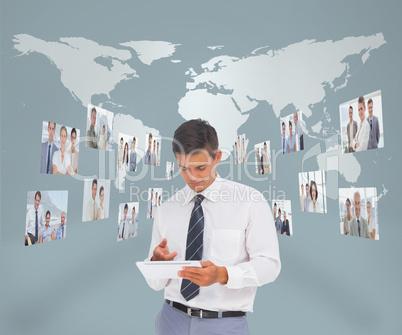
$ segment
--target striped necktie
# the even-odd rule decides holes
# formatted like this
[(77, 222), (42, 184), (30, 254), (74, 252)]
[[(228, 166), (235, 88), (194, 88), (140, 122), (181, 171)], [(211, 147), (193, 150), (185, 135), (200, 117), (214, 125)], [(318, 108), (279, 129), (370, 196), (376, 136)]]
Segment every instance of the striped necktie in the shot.
[[(204, 199), (204, 196), (200, 194), (195, 195), (195, 204), (191, 214), (187, 237), (186, 252), (186, 260), (202, 260), (203, 242), (204, 220), (204, 216), (202, 208), (201, 203)], [(187, 279), (183, 279), (181, 287), (181, 293), (188, 302), (190, 300), (199, 294), (199, 286)]]

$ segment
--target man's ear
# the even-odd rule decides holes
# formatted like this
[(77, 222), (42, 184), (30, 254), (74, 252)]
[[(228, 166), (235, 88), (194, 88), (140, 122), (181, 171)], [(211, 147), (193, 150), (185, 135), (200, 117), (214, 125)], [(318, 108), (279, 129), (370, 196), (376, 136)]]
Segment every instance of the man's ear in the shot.
[(218, 149), (216, 153), (215, 160), (215, 164), (217, 165), (219, 164), (222, 157), (222, 151)]

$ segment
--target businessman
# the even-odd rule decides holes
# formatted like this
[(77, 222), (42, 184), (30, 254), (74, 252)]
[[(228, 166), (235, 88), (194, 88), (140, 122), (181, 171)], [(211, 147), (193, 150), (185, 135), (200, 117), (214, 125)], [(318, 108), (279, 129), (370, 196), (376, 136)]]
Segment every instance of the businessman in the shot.
[(34, 198), (34, 206), (29, 209), (26, 215), (25, 243), (25, 246), (35, 244), (39, 242), (39, 235), (41, 231), (45, 224), (43, 208), (39, 206), (41, 199), (41, 191), (36, 191)]
[(95, 107), (93, 107), (91, 111), (91, 122), (90, 129), (87, 130), (87, 141), (86, 143), (87, 147), (97, 149), (98, 147), (98, 139), (95, 132), (95, 128), (96, 122), (97, 112)]
[[(156, 290), (165, 289), (165, 302), (157, 318), (155, 326), (158, 334), (243, 334), (249, 334), (245, 313), (252, 311), (257, 287), (275, 280), (280, 270), (280, 264), (278, 244), (270, 208), (262, 194), (253, 188), (221, 178), (215, 171), (222, 157), (215, 129), (204, 120), (190, 120), (180, 126), (175, 132), (173, 140), (173, 149), (181, 175), (187, 185), (159, 207), (155, 218), (149, 256), (150, 261), (189, 260), (201, 260), (202, 268), (184, 267), (178, 274), (179, 278), (168, 280), (147, 280), (149, 285)], [(241, 198), (235, 196), (237, 191), (246, 196)]]
[(53, 163), (52, 165), (53, 156), (54, 152), (58, 151), (60, 149), (55, 145), (54, 140), (54, 138), (56, 123), (52, 122), (48, 122), (48, 139), (46, 142), (42, 143), (41, 154), (41, 164), (40, 173), (51, 174), (53, 174)]
[(349, 153), (354, 152), (353, 145), (353, 140), (357, 134), (358, 126), (357, 122), (353, 120), (353, 108), (351, 105), (349, 108), (349, 120), (350, 120), (347, 126), (348, 146), (348, 151)]
[(355, 192), (354, 195), (354, 207), (355, 215), (350, 222), (349, 226), (349, 230), (350, 236), (356, 236), (361, 237), (370, 238), (369, 230), (367, 220), (362, 217), (361, 214), (361, 197), (359, 192)]
[(367, 149), (377, 149), (380, 137), (380, 133), (378, 117), (374, 116), (373, 113), (373, 100), (370, 98), (367, 103), (369, 112), (369, 116), (368, 116), (367, 120), (370, 126), (369, 140)]
[(358, 128), (357, 135), (356, 133), (354, 144), (354, 148), (356, 152), (360, 151), (364, 151), (367, 150), (370, 132), (370, 126), (365, 116), (366, 107), (365, 106), (365, 100), (363, 96), (360, 96), (358, 102), (358, 111), (360, 120), (360, 124)]
[(136, 166), (137, 154), (135, 151), (136, 139), (137, 138), (133, 137), (132, 146), (132, 150), (130, 154), (130, 171), (134, 171), (136, 170)]
[(64, 210), (61, 214), (61, 225), (58, 229), (56, 233), (56, 240), (65, 238), (65, 214)]

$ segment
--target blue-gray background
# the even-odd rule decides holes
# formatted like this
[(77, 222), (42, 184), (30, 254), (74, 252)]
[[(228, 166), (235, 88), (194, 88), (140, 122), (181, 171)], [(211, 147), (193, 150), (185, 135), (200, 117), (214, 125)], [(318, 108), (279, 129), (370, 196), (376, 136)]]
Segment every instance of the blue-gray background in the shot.
[[(349, 36), (372, 35), (382, 31), (387, 42), (350, 80), (346, 88), (326, 97), (325, 106), (332, 117), (335, 127), (339, 127), (339, 104), (361, 95), (382, 89), (385, 148), (376, 152), (377, 165), (369, 151), (358, 156), (362, 168), (357, 187), (376, 187), (381, 194), (383, 183), (389, 192), (379, 201), (380, 241), (370, 241), (339, 235), (338, 200), (328, 200), (328, 215), (301, 214), (298, 210), (297, 176), (302, 156), (293, 153), (280, 162), (276, 180), (259, 183), (243, 180), (262, 191), (270, 187), (285, 191), (288, 199), (292, 200), (294, 237), (279, 237), (283, 272), (276, 281), (259, 289), (249, 322), (251, 334), (400, 334), (402, 327), (400, 313), (402, 309), (401, 228), (397, 197), (401, 184), (398, 174), (400, 170), (399, 122), (402, 69), (399, 58), (402, 53), (400, 13), (402, 7), (394, 2), (358, 1), (351, 2), (299, 1), (276, 3), (264, 1), (119, 1), (109, 2), (1, 1), (1, 147), (0, 334), (83, 334), (88, 333), (153, 334), (155, 318), (163, 299), (162, 293), (150, 290), (134, 264), (147, 256), (152, 224), (146, 217), (146, 204), (140, 204), (139, 236), (132, 240), (116, 243), (118, 203), (130, 201), (128, 193), (120, 193), (112, 186), (109, 220), (82, 224), (83, 183), (73, 178), (39, 175), (41, 126), (43, 120), (51, 120), (86, 130), (86, 108), (73, 98), (60, 81), (60, 72), (41, 54), (14, 58), (12, 37), (16, 34), (25, 33), (49, 41), (56, 41), (61, 37), (85, 37), (104, 45), (117, 46), (121, 42), (133, 40), (159, 40), (186, 45), (189, 50), (212, 45), (226, 45), (229, 55), (240, 56), (267, 44), (274, 50), (306, 39), (337, 40)], [(183, 73), (164, 72), (162, 66), (157, 72), (161, 85), (154, 77), (139, 84), (137, 93), (123, 87), (113, 98), (128, 107), (128, 113), (169, 136), (183, 119), (178, 115), (169, 118), (156, 114), (165, 108), (173, 115), (177, 108), (169, 97), (185, 95)], [(27, 190), (49, 190), (60, 189), (69, 190), (68, 234), (65, 240), (28, 248), (23, 245)], [(261, 119), (269, 123), (269, 117), (257, 110), (242, 128), (240, 134), (249, 131), (251, 143), (259, 141), (252, 135), (264, 130), (271, 139), (271, 148), (278, 146), (277, 122), (264, 128)], [(98, 174), (99, 152), (80, 146), (80, 174)], [(167, 182), (154, 182), (147, 178), (135, 184), (144, 190), (150, 186), (167, 188), (184, 186), (180, 178)], [(160, 176), (164, 176), (165, 162), (174, 159), (166, 143), (161, 158)], [(205, 62), (212, 56), (193, 52), (188, 67)], [(311, 160), (302, 167), (307, 170), (317, 170), (317, 162)], [(350, 186), (340, 177), (340, 187)]]

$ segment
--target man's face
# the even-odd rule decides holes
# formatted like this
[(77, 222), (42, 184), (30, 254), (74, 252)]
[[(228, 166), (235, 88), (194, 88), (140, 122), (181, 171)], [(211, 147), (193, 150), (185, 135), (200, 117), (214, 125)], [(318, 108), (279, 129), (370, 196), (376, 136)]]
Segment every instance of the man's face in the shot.
[(55, 132), (55, 126), (54, 122), (50, 122), (48, 125), (48, 132), (49, 136), (48, 138), (50, 143), (54, 142), (53, 141), (54, 136)]
[(304, 188), (302, 184), (301, 186), (301, 192), (303, 196), (304, 194)]
[(210, 185), (212, 184), (216, 176), (216, 166), (219, 164), (222, 154), (221, 150), (217, 150), (215, 158), (211, 157), (209, 153), (205, 149), (190, 155), (184, 155), (176, 153), (176, 157), (180, 173), (183, 179), (189, 187), (193, 190), (198, 193), (203, 191)]
[(284, 221), (286, 221), (286, 213), (284, 213)]
[(105, 127), (102, 127), (102, 134), (105, 135)]
[(155, 139), (153, 142), (153, 149), (155, 152), (156, 143)]
[(148, 142), (148, 150), (151, 151), (152, 143), (152, 137), (149, 137)]
[(369, 103), (368, 105), (369, 117), (372, 118), (373, 114), (373, 103)]
[(64, 226), (65, 220), (65, 214), (63, 211), (61, 214), (61, 225)]
[(136, 142), (137, 141), (133, 140), (132, 145), (132, 150), (136, 149), (135, 148)]
[(124, 222), (126, 220), (127, 216), (128, 209), (126, 207), (124, 210)]
[(275, 214), (277, 210), (277, 206), (275, 204), (274, 208), (274, 212)]
[(96, 112), (94, 111), (92, 112), (91, 113), (91, 124), (93, 128), (95, 128), (96, 120)]
[(353, 120), (353, 111), (350, 107), (349, 110), (349, 114), (350, 122), (354, 121)]
[(354, 196), (354, 206), (356, 217), (360, 218), (361, 204), (360, 198), (359, 194), (356, 193)]
[(35, 210), (39, 210), (38, 209), (40, 202), (41, 199), (40, 199), (39, 195), (36, 195), (35, 197), (35, 201), (34, 206)]
[(306, 190), (306, 196), (309, 196), (309, 188), (306, 184), (306, 188), (305, 186)]
[(94, 183), (92, 186), (92, 196), (93, 200), (95, 200), (97, 191), (97, 184)]
[(363, 119), (364, 121), (366, 107), (365, 107), (363, 103), (359, 103), (358, 106), (359, 117), (362, 123)]
[(278, 215), (279, 220), (281, 220), (281, 212), (279, 210)]
[(120, 140), (121, 149), (123, 149), (123, 140)]
[(135, 210), (133, 207), (132, 212), (132, 220), (134, 223), (135, 217)]
[(286, 126), (283, 124), (282, 127), (282, 134), (284, 138), (285, 136)]
[(296, 123), (297, 125), (298, 117), (297, 112), (296, 111), (293, 115), (295, 125)]
[(268, 145), (264, 144), (264, 148), (265, 154), (267, 151), (267, 146)]

